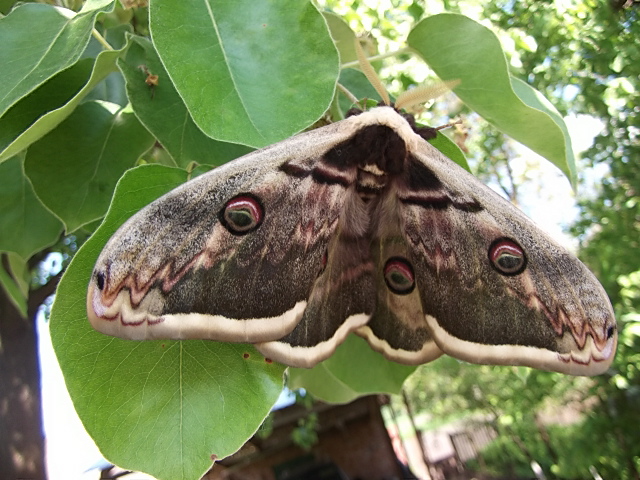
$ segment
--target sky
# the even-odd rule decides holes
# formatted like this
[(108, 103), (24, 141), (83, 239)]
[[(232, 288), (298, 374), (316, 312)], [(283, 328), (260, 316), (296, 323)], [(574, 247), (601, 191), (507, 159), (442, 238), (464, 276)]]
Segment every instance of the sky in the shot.
[[(40, 314), (37, 321), (39, 335), (42, 382), (43, 414), (47, 453), (48, 479), (53, 480), (91, 480), (99, 478), (99, 464), (104, 461), (98, 449), (86, 432), (76, 414), (65, 387), (63, 378), (52, 348), (48, 324)], [(571, 223), (577, 215), (574, 194), (568, 181), (558, 169), (518, 143), (516, 149), (521, 156), (511, 164), (517, 176), (518, 169), (529, 168), (537, 164), (541, 178), (540, 185), (544, 185), (544, 190), (537, 190), (534, 184), (521, 191), (522, 206), (524, 211), (544, 230), (570, 250), (575, 250), (575, 242), (562, 229)], [(594, 136), (602, 130), (603, 126), (600, 121), (592, 117), (582, 115), (565, 118), (576, 155), (588, 148), (592, 144)], [(587, 178), (587, 184), (596, 185), (600, 171)], [(140, 474), (127, 476), (129, 480), (150, 479), (147, 475)], [(280, 406), (291, 400), (284, 394), (279, 401)]]

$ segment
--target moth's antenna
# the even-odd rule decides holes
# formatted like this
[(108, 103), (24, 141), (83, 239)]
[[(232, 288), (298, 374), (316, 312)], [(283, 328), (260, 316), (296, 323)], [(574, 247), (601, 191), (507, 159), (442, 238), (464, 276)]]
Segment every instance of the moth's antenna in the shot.
[(368, 59), (357, 37), (355, 40), (355, 48), (358, 61), (363, 72), (368, 80), (383, 100), (384, 104), (390, 106), (391, 104), (389, 95)]
[(410, 107), (415, 105), (422, 104), (430, 100), (438, 97), (449, 91), (456, 86), (460, 84), (460, 80), (448, 80), (436, 84), (421, 86), (405, 91), (396, 98), (395, 106), (398, 110), (404, 108)]

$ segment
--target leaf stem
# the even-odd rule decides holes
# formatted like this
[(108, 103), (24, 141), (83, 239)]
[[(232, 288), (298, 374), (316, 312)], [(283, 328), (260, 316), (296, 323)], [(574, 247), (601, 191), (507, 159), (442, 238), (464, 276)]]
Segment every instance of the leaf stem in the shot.
[(106, 49), (109, 50), (113, 50), (113, 48), (99, 32), (94, 28), (92, 30), (92, 34), (95, 39)]
[(337, 87), (351, 102), (352, 103), (356, 103), (358, 102), (358, 98), (344, 86), (342, 84), (338, 83), (337, 82)]
[[(371, 62), (372, 62), (399, 55), (405, 53), (411, 52), (411, 49), (409, 47), (405, 47), (398, 50), (392, 51), (377, 55), (366, 58)], [(341, 69), (355, 67), (361, 65), (357, 59), (356, 61), (348, 62), (341, 65)]]

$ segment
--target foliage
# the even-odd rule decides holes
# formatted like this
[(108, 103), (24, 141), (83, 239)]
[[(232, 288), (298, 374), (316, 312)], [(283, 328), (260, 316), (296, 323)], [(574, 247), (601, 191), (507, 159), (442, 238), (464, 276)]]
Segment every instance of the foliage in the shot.
[(310, 450), (319, 440), (317, 431), (319, 427), (318, 421), (319, 417), (318, 413), (313, 411), (314, 398), (303, 390), (295, 391), (296, 403), (304, 407), (307, 411), (306, 415), (298, 419), (297, 425), (291, 434), (293, 443), (306, 450)]
[[(85, 316), (85, 290), (94, 261), (111, 233), (139, 208), (186, 179), (254, 149), (285, 138), (308, 127), (325, 115), (338, 120), (348, 107), (335, 89), (337, 80), (361, 97), (363, 75), (349, 68), (340, 72), (337, 48), (343, 60), (351, 59), (354, 34), (339, 15), (322, 15), (311, 3), (300, 0), (283, 5), (253, 1), (188, 3), (175, 0), (154, 0), (149, 7), (126, 8), (112, 0), (67, 2), (74, 11), (43, 4), (0, 5), (8, 15), (0, 21), (0, 64), (14, 67), (0, 72), (3, 93), (0, 98), (0, 249), (8, 258), (0, 267), (0, 284), (24, 316), (29, 292), (27, 261), (49, 250), (70, 252), (92, 234), (77, 254), (61, 282), (51, 318), (52, 339), (75, 406), (86, 427), (108, 459), (124, 467), (146, 471), (160, 478), (198, 478), (215, 459), (231, 454), (258, 428), (281, 389), (284, 367), (265, 362), (250, 346), (193, 341), (132, 343), (103, 336), (91, 329)], [(407, 42), (417, 54), (401, 49), (399, 60), (430, 67), (443, 79), (464, 79), (459, 93), (467, 112), (476, 111), (517, 139), (545, 155), (575, 181), (574, 160), (562, 118), (515, 75), (492, 31), (459, 14), (432, 15), (417, 1), (406, 6), (403, 36), (397, 34), (391, 17), (375, 13), (375, 25), (384, 37)], [(438, 414), (447, 414), (450, 407), (480, 409), (476, 402), (511, 422), (510, 433), (529, 425), (550, 392), (562, 398), (573, 384), (566, 378), (523, 369), (465, 368), (453, 360), (442, 359), (433, 371), (443, 371), (433, 380), (442, 393), (455, 385), (461, 393), (440, 404)], [(290, 370), (289, 382), (329, 401), (346, 402), (366, 392), (397, 392), (413, 368), (388, 363), (357, 338), (351, 338), (331, 359), (310, 371)], [(393, 89), (417, 83), (410, 72), (381, 71)], [(538, 83), (541, 58), (523, 58), (520, 75)], [(624, 337), (630, 352), (637, 352), (637, 334)], [(430, 392), (434, 385), (421, 385), (423, 376), (414, 376), (415, 388)], [(549, 32), (549, 26), (532, 19), (540, 36)], [(499, 24), (508, 7), (488, 13)], [(593, 81), (583, 95), (607, 90)], [(354, 22), (367, 17), (345, 11), (343, 18)], [(492, 389), (473, 387), (472, 377), (484, 380)], [(620, 47), (621, 65), (634, 52)], [(610, 385), (606, 381), (594, 393), (603, 397)], [(550, 82), (539, 82), (551, 94), (557, 93)], [(603, 103), (593, 107), (585, 100), (584, 105), (602, 114)], [(608, 415), (626, 412), (616, 403)], [(552, 16), (552, 8), (536, 7)], [(503, 26), (516, 33), (523, 27)]]
[[(534, 38), (538, 48), (521, 56), (522, 70), (527, 72), (530, 81), (546, 92), (556, 91), (560, 101), (571, 98), (561, 109), (598, 115), (605, 123), (605, 129), (595, 140), (593, 147), (584, 153), (584, 158), (592, 165), (606, 166), (609, 171), (597, 189), (597, 195), (581, 199), (581, 217), (572, 231), (581, 239), (581, 256), (596, 274), (611, 297), (621, 329), (618, 353), (610, 376), (598, 377), (592, 391), (600, 401), (576, 434), (598, 439), (598, 447), (582, 450), (581, 456), (592, 463), (604, 478), (637, 478), (640, 471), (640, 457), (633, 447), (640, 441), (637, 430), (632, 427), (640, 422), (637, 408), (639, 397), (640, 340), (637, 324), (640, 305), (633, 292), (637, 287), (637, 271), (640, 267), (640, 207), (638, 203), (640, 188), (640, 165), (636, 160), (640, 154), (640, 113), (637, 108), (640, 92), (640, 56), (638, 7), (616, 9), (608, 8), (597, 2), (577, 2), (562, 9), (538, 2), (518, 2), (512, 14), (503, 16), (505, 27), (521, 29)], [(544, 58), (553, 58), (560, 45), (569, 45), (573, 53), (559, 61), (545, 62)], [(574, 99), (566, 93), (577, 92)]]
[[(638, 271), (640, 264), (640, 208), (639, 117), (640, 31), (637, 6), (617, 9), (598, 2), (489, 2), (479, 15), (504, 31), (498, 36), (511, 38), (516, 48), (509, 52), (511, 71), (547, 94), (563, 113), (595, 115), (604, 121), (606, 127), (583, 156), (582, 162), (606, 174), (597, 185), (582, 182), (579, 205), (581, 213), (571, 232), (580, 239), (580, 255), (600, 279), (612, 300), (619, 320), (620, 338), (616, 360), (610, 372), (589, 382), (570, 382), (560, 390), (582, 400), (586, 413), (580, 422), (569, 427), (550, 426), (546, 434), (537, 427), (535, 417), (550, 400), (559, 409), (565, 399), (556, 389), (555, 381), (567, 382), (552, 374), (535, 372), (541, 383), (523, 382), (515, 369), (496, 368), (489, 374), (486, 367), (460, 366), (449, 360), (437, 365), (440, 375), (434, 376), (433, 366), (423, 375), (412, 377), (407, 385), (416, 402), (432, 414), (451, 414), (450, 409), (472, 409), (512, 423), (519, 430), (518, 437), (548, 474), (562, 478), (590, 478), (593, 469), (605, 478), (637, 478), (640, 470), (640, 459), (635, 448), (640, 440), (635, 425), (639, 425), (640, 361)], [(497, 472), (530, 472), (529, 461), (511, 434), (499, 429), (502, 438), (483, 455), (484, 463)], [(506, 166), (512, 156), (501, 140), (496, 140), (495, 133), (487, 131), (484, 146), (486, 162), (478, 167), (486, 175), (497, 172), (497, 182), (513, 200), (517, 200), (517, 189), (509, 188), (511, 177)], [(521, 453), (505, 456), (504, 452), (514, 448)]]

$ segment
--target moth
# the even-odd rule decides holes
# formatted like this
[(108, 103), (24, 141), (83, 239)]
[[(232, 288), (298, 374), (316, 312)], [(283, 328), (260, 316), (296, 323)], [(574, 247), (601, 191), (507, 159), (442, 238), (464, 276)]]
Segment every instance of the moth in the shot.
[(88, 287), (87, 310), (90, 322), (99, 332), (129, 339), (202, 339), (252, 343), (264, 356), (290, 366), (311, 367), (329, 357), (352, 331), (389, 360), (406, 364), (426, 363), (445, 353), (468, 362), (527, 366), (578, 375), (602, 374), (612, 362), (618, 338), (613, 310), (604, 289), (582, 263), (534, 225), (525, 215), (421, 138), (419, 129), (391, 106), (381, 106), (330, 125), (298, 135), (245, 156), (185, 183), (135, 214), (111, 237), (98, 259)]

